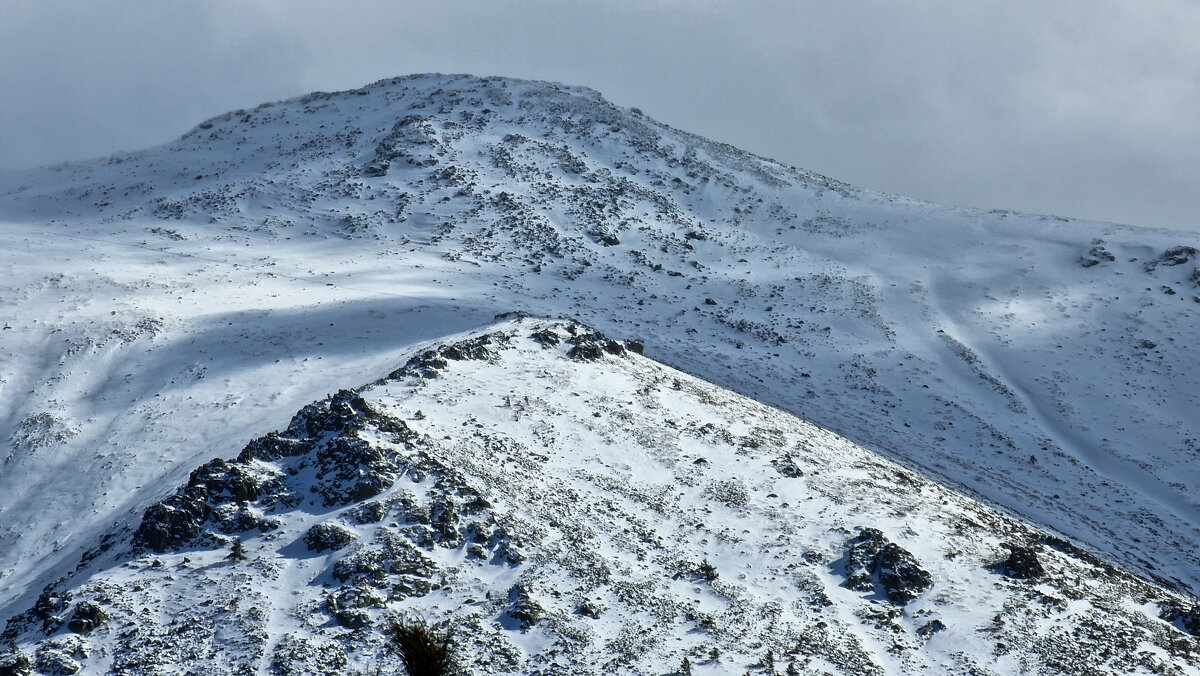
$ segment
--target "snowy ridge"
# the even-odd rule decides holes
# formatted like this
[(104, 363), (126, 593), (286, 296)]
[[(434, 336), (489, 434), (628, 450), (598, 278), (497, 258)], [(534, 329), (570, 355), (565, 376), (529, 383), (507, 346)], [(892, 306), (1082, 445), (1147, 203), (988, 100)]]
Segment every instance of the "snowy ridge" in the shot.
[[(208, 463), (174, 496), (147, 511), (135, 533), (116, 533), (72, 577), (44, 593), (33, 609), (9, 623), (7, 634), (39, 668), (137, 674), (181, 670), (197, 674), (399, 672), (377, 628), (390, 614), (418, 615), (452, 629), (467, 673), (673, 673), (686, 657), (695, 673), (782, 672), (790, 665), (806, 673), (1129, 673), (1198, 673), (1192, 657), (1200, 642), (1179, 630), (1188, 601), (1104, 564), (1055, 538), (976, 503), (810, 424), (650, 361), (579, 324), (520, 319), (419, 354), (384, 379), (306, 406), (285, 430), (252, 441), (237, 457)], [(198, 486), (212, 510), (182, 515), (180, 496), (196, 496)], [(898, 553), (889, 565), (872, 564), (871, 537)], [(888, 580), (888, 565), (922, 570), (926, 579)], [(243, 557), (229, 558), (236, 537)]]

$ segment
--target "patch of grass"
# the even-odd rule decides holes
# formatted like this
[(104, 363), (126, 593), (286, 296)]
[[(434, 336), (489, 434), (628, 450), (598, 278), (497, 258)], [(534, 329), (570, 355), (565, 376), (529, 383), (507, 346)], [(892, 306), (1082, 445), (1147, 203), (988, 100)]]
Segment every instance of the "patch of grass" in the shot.
[(448, 634), (430, 627), (423, 621), (407, 619), (394, 619), (389, 623), (388, 632), (393, 646), (398, 652), (409, 676), (446, 676), (452, 673), (453, 652), (450, 638)]

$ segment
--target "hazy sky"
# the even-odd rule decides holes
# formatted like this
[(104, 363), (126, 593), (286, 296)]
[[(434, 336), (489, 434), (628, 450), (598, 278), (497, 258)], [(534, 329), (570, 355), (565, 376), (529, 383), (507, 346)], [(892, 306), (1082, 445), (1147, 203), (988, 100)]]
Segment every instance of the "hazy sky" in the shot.
[(309, 2), (301, 0), (219, 0), (155, 2), (96, 0), (0, 0), (0, 168), (16, 168), (136, 149), (168, 141), (213, 114), (314, 91), (349, 89), (384, 77), (421, 72), (462, 72), (552, 80), (595, 87), (618, 105), (635, 106), (669, 124), (862, 186), (952, 204), (1010, 209), (1200, 231), (1200, 0), (955, 0), (902, 2), (875, 0), (686, 1), (548, 0)]

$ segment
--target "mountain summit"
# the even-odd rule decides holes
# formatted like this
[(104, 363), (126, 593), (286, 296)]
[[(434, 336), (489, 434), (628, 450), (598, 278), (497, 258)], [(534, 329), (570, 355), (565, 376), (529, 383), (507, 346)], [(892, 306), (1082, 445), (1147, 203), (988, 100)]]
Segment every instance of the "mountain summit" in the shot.
[[(800, 418), (940, 484), (976, 497), (1041, 532), (1009, 545), (1054, 542), (1103, 569), (1132, 573), (1141, 601), (1200, 590), (1200, 510), (1192, 489), (1200, 480), (1200, 386), (1191, 373), (1200, 337), (1200, 245), (1195, 235), (1010, 213), (947, 208), (860, 189), (667, 127), (584, 88), (497, 78), (426, 75), (385, 80), (347, 93), (319, 93), (208, 119), (176, 141), (142, 152), (0, 176), (0, 235), (7, 274), (0, 279), (6, 326), (0, 338), (0, 485), (0, 619), (12, 618), (20, 641), (32, 640), (27, 612), (47, 594), (102, 579), (128, 558), (164, 542), (142, 528), (148, 511), (191, 483), (197, 468), (275, 430), (315, 398), (377, 380), (422, 350), (492, 325), (502, 312), (577, 320), (613, 338), (636, 341), (657, 362)], [(907, 531), (868, 522), (822, 521), (843, 531), (814, 545), (817, 558), (841, 556), (843, 542), (862, 537), (867, 549), (893, 544), (932, 570), (919, 551), (927, 513)], [(771, 486), (721, 465), (697, 481), (739, 476), (749, 502), (766, 510)], [(1186, 642), (1187, 599), (1180, 595), (1179, 612), (1128, 625), (1174, 631)], [(517, 462), (562, 431), (526, 417), (528, 450), (508, 453)], [(250, 546), (272, 566), (297, 559), (299, 549), (272, 548), (260, 522), (264, 543)], [(568, 403), (572, 392), (538, 382), (535, 360), (517, 399), (545, 386)], [(486, 384), (462, 381), (441, 397), (449, 408)], [(645, 434), (676, 436), (667, 416)], [(696, 452), (709, 463), (737, 463), (739, 457)], [(246, 495), (239, 499), (256, 518), (271, 516)], [(567, 480), (571, 469), (551, 463), (549, 480)], [(1000, 556), (1000, 538), (970, 556)], [(259, 667), (269, 670), (273, 621)], [(704, 527), (744, 539), (730, 523)], [(917, 669), (933, 663), (906, 657), (894, 663)], [(891, 668), (873, 649), (864, 651), (876, 668)], [(482, 495), (500, 484), (471, 484)]]

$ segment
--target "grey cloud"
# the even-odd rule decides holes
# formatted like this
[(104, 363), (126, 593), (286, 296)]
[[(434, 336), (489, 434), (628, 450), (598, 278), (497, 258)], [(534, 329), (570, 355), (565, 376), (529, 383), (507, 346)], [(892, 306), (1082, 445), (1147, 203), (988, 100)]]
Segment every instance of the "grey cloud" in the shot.
[(1188, 0), (1067, 0), (1057, 3), (935, 0), (912, 4), (864, 0), (840, 3), (788, 0), (751, 2), (482, 1), (328, 3), (303, 0), (201, 3), (32, 3), (12, 9), (0, 55), (0, 166), (13, 167), (103, 154), (163, 142), (210, 115), (316, 89), (345, 89), (384, 77), (415, 72), (469, 72), (555, 80), (594, 87), (619, 104), (636, 106), (670, 124), (863, 186), (946, 203), (1022, 210), (1200, 231), (1200, 126), (1200, 6)]

